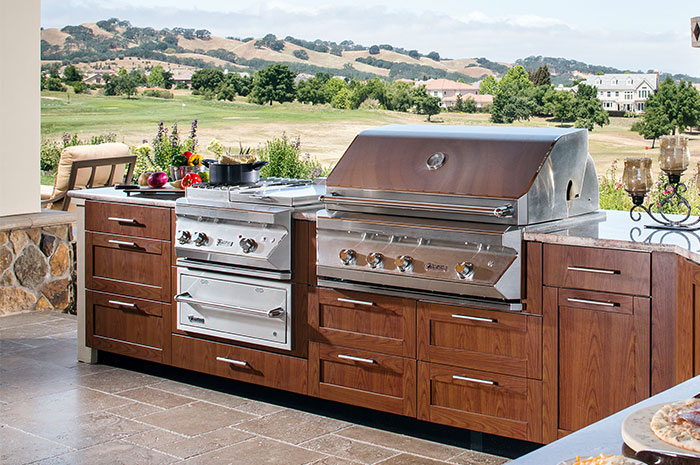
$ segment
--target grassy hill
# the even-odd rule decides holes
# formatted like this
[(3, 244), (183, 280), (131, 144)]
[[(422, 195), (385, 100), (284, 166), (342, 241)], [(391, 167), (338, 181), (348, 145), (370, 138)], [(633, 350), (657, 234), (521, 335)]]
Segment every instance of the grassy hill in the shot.
[[(451, 59), (442, 59), (437, 52), (423, 53), (386, 44), (367, 46), (348, 40), (338, 43), (320, 40), (310, 41), (289, 36), (281, 40), (272, 34), (259, 38), (216, 37), (204, 29), (197, 30), (178, 27), (161, 29), (133, 27), (128, 21), (113, 19), (60, 28), (41, 29), (41, 47), (43, 64), (48, 64), (56, 61), (66, 64), (73, 63), (86, 70), (96, 68), (118, 70), (122, 68), (149, 68), (158, 64), (171, 68), (197, 69), (207, 67), (252, 72), (274, 63), (286, 63), (296, 72), (313, 74), (321, 70), (336, 75), (364, 80), (379, 77), (390, 80), (405, 78), (415, 80), (434, 78), (462, 79), (466, 82), (473, 82), (489, 75), (501, 76), (514, 64), (494, 62), (484, 57)], [(531, 56), (515, 61), (531, 72), (543, 65), (548, 65), (554, 84), (569, 84), (573, 81), (599, 72), (620, 73), (629, 71), (606, 66), (592, 65), (564, 58)], [(666, 76), (700, 83), (700, 78), (661, 73), (662, 80)]]

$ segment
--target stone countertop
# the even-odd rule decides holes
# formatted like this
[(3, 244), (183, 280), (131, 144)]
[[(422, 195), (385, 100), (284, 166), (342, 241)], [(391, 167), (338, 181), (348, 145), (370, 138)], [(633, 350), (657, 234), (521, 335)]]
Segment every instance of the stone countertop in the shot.
[(173, 188), (173, 195), (168, 194), (156, 194), (132, 193), (128, 196), (124, 190), (118, 190), (112, 187), (97, 188), (71, 191), (67, 194), (74, 199), (81, 199), (97, 201), (126, 203), (139, 205), (174, 208), (176, 199), (182, 196), (184, 191), (179, 191)]
[(696, 263), (700, 263), (700, 231), (677, 231), (647, 228), (644, 226), (656, 224), (644, 213), (639, 222), (632, 221), (628, 211), (601, 211), (578, 217), (542, 225), (534, 225), (527, 228), (522, 236), (525, 240), (556, 244), (647, 251), (645, 252), (660, 251), (676, 253)]
[(510, 462), (509, 465), (539, 465), (548, 464), (555, 465), (562, 461), (578, 456), (585, 457), (606, 454), (622, 455), (623, 442), (621, 432), (622, 423), (626, 417), (642, 408), (692, 398), (700, 393), (700, 376), (696, 376), (678, 385), (642, 401), (608, 417)]

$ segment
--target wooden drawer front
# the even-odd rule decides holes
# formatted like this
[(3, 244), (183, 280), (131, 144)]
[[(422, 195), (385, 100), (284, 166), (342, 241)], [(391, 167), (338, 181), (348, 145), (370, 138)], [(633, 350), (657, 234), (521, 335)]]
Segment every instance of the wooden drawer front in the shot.
[(651, 257), (649, 253), (595, 248), (545, 244), (544, 249), (543, 272), (545, 285), (645, 296), (650, 296), (650, 265)]
[(165, 240), (171, 240), (171, 208), (138, 206), (131, 204), (121, 204), (87, 201), (85, 218), (87, 231), (93, 231)]
[(408, 357), (415, 357), (415, 300), (395, 298), (370, 294), (322, 289), (318, 289), (319, 304), (310, 311), (309, 323), (312, 329), (313, 340), (339, 346), (371, 350), (383, 353)]
[(163, 362), (163, 328), (164, 322), (162, 316), (164, 312), (163, 303), (133, 298), (125, 296), (101, 293), (87, 290), (86, 295), (86, 322), (88, 346), (98, 349), (153, 361)]
[(172, 364), (178, 367), (228, 378), (303, 394), (307, 394), (307, 361), (300, 358), (277, 354), (199, 339), (172, 334)]
[(492, 372), (535, 378), (541, 378), (542, 365), (541, 344), (541, 335), (542, 319), (537, 316), (418, 302), (418, 359), (433, 362)]
[(541, 381), (429, 363), (419, 361), (417, 377), (418, 381), (418, 419), (524, 440), (541, 441), (541, 412), (542, 390)]
[(331, 346), (312, 342), (309, 346), (309, 394), (326, 399), (409, 416), (416, 416), (416, 362), (412, 359), (347, 348)]
[[(575, 431), (650, 396), (650, 298), (619, 296), (622, 302), (617, 308), (593, 304), (570, 303), (568, 299), (569, 291), (559, 289), (558, 319), (559, 341), (558, 345), (559, 355), (559, 421), (558, 426), (560, 430)], [(606, 302), (609, 298), (607, 294), (597, 296), (593, 293), (588, 293), (597, 301)]]
[(165, 302), (169, 302), (173, 299), (170, 290), (171, 254), (171, 242), (87, 232), (86, 237), (86, 287), (90, 289), (132, 296)]

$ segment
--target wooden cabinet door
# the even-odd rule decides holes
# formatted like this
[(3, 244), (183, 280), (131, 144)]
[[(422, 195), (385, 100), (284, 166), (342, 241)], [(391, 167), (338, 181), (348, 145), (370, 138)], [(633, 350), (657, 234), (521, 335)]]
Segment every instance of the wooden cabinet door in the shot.
[(419, 302), (417, 328), (418, 356), (420, 360), (473, 369), (539, 379), (541, 375), (542, 358), (541, 353), (541, 317), (510, 312), (488, 310), (431, 303)]
[(416, 302), (412, 300), (364, 293), (326, 289), (320, 288), (310, 297), (309, 324), (312, 340), (333, 345), (367, 350), (405, 357), (415, 357)]
[(418, 361), (417, 392), (418, 418), (427, 421), (530, 441), (541, 441), (542, 421), (542, 381), (530, 379), (423, 362)]
[(560, 432), (575, 431), (650, 396), (650, 299), (646, 298), (577, 290), (558, 289), (557, 303), (558, 325), (558, 427)]
[(172, 299), (171, 288), (171, 242), (158, 240), (99, 233), (86, 232), (86, 285), (89, 289), (170, 303)]
[(309, 394), (326, 399), (408, 416), (416, 416), (416, 361), (413, 359), (348, 348), (327, 345), (311, 342), (309, 346)]
[(157, 362), (164, 362), (164, 351), (169, 345), (169, 333), (166, 321), (170, 314), (170, 305), (159, 302), (134, 298), (126, 296), (102, 293), (88, 290), (86, 294), (86, 341), (88, 346), (97, 349)]

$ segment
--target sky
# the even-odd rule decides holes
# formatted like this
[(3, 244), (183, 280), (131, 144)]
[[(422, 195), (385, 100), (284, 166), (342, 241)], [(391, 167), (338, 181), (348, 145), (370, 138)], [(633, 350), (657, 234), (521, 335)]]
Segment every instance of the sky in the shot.
[(700, 77), (700, 48), (691, 48), (690, 17), (700, 16), (700, 0), (650, 1), (591, 0), (584, 2), (543, 0), (539, 1), (507, 0), (476, 1), (362, 0), (275, 0), (271, 1), (227, 0), (41, 0), (41, 25), (45, 28), (73, 25), (115, 17), (128, 20), (135, 26), (161, 28), (167, 27), (204, 28), (218, 36), (257, 37), (273, 32), (278, 38), (290, 36), (307, 40), (321, 39), (338, 42), (349, 39), (361, 45), (388, 44), (425, 53), (436, 51), (444, 58), (485, 57), (493, 61), (507, 62), (533, 55), (559, 57), (623, 69), (680, 73)]

